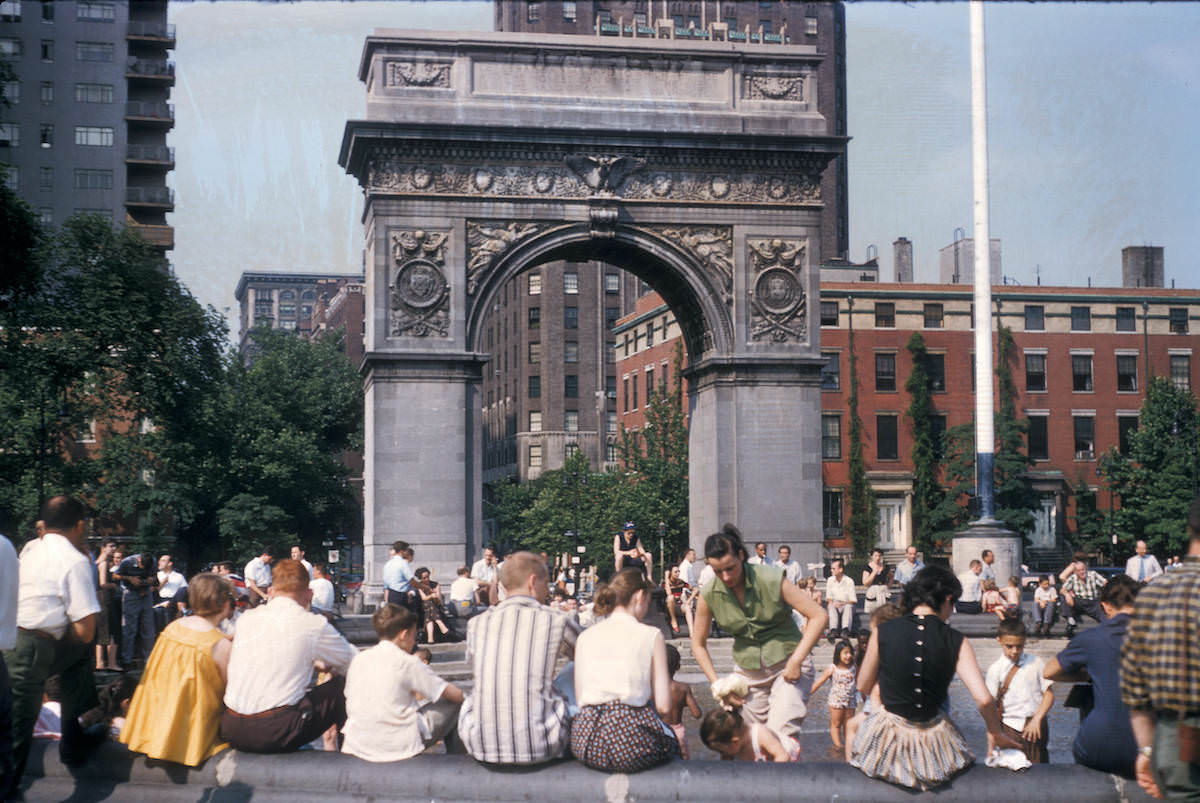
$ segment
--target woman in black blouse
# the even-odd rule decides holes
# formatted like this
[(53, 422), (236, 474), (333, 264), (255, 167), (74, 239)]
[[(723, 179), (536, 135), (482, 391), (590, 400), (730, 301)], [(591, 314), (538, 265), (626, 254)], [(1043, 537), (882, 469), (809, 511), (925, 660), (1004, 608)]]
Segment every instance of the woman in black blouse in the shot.
[(865, 697), (879, 681), (883, 709), (867, 717), (855, 735), (850, 763), (869, 775), (903, 786), (923, 790), (945, 783), (975, 760), (963, 737), (944, 710), (949, 683), (957, 672), (975, 700), (989, 730), (1000, 748), (1020, 747), (1003, 734), (1002, 724), (969, 642), (946, 624), (962, 588), (957, 578), (944, 567), (930, 566), (922, 569), (904, 590), (901, 606), (906, 616), (881, 624), (871, 639), (858, 676), (858, 687)]

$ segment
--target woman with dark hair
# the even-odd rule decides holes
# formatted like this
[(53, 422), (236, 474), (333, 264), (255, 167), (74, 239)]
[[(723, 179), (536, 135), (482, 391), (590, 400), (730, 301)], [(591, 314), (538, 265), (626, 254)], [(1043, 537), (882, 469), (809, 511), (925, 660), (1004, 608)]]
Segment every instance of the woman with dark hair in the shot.
[(975, 760), (961, 733), (943, 710), (950, 682), (956, 672), (975, 699), (988, 730), (999, 748), (1020, 748), (1006, 735), (969, 641), (946, 624), (963, 589), (954, 574), (941, 566), (926, 566), (904, 588), (901, 605), (904, 616), (880, 624), (870, 640), (858, 677), (858, 689), (866, 696), (878, 681), (883, 708), (866, 718), (856, 731), (849, 761), (869, 776), (910, 788), (925, 790), (945, 783)]
[[(737, 528), (727, 523), (721, 532), (709, 536), (705, 544), (705, 559), (716, 576), (700, 590), (691, 638), (692, 651), (699, 666), (711, 683), (719, 680), (706, 645), (713, 621), (733, 637), (734, 673), (745, 679), (750, 693), (742, 703), (742, 713), (748, 721), (766, 725), (771, 731), (790, 737), (798, 733), (807, 713), (807, 702), (813, 680), (813, 666), (809, 656), (829, 621), (825, 610), (785, 577), (781, 568), (747, 563), (747, 552)], [(792, 615), (793, 610), (807, 619), (802, 635)]]
[(571, 750), (587, 766), (607, 772), (634, 772), (654, 767), (681, 755), (677, 739), (661, 718), (671, 714), (671, 689), (665, 640), (657, 628), (640, 623), (647, 610), (653, 586), (637, 568), (630, 568), (620, 571), (609, 584), (596, 593), (595, 612), (607, 618), (581, 633), (575, 646), (574, 687), (580, 711), (571, 727)]

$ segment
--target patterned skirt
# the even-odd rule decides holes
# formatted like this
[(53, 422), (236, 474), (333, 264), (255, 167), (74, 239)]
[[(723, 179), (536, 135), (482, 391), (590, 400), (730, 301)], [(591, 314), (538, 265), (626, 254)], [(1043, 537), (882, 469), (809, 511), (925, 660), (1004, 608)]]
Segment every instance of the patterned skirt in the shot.
[(667, 731), (651, 704), (634, 707), (615, 701), (596, 705), (583, 706), (571, 725), (571, 749), (576, 758), (591, 768), (607, 772), (631, 773), (649, 769), (681, 756), (679, 744), (675, 736)]
[(972, 764), (975, 760), (961, 733), (950, 719), (942, 713), (926, 723), (913, 722), (885, 710), (880, 710), (866, 718), (858, 729), (853, 743), (850, 764), (862, 770), (866, 775), (905, 787), (924, 791), (948, 782), (952, 777)]

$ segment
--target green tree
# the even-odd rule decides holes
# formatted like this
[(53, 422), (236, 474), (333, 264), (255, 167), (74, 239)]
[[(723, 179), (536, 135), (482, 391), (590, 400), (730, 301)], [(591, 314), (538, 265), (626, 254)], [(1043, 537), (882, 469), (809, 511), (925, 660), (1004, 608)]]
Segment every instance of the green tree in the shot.
[(1072, 487), (1075, 504), (1074, 523), (1074, 538), (1075, 546), (1084, 551), (1094, 553), (1108, 548), (1109, 541), (1106, 529), (1106, 517), (1099, 507), (1096, 492), (1089, 485), (1082, 475)]
[(923, 336), (915, 331), (906, 345), (912, 359), (912, 370), (905, 386), (910, 396), (910, 404), (906, 414), (913, 431), (913, 498), (911, 511), (915, 544), (922, 553), (928, 553), (934, 545), (934, 532), (930, 527), (932, 514), (941, 503), (944, 493), (938, 481), (938, 455), (942, 446), (934, 440), (940, 437), (935, 433), (933, 424), (935, 412), (932, 402), (930, 360)]
[(1139, 416), (1138, 428), (1130, 434), (1128, 454), (1123, 455), (1115, 448), (1101, 457), (1100, 470), (1110, 490), (1119, 495), (1120, 507), (1115, 514), (1115, 530), (1129, 550), (1137, 539), (1145, 539), (1152, 552), (1175, 554), (1187, 549), (1186, 522), (1188, 507), (1200, 491), (1200, 425), (1196, 397), (1188, 390), (1177, 387), (1166, 377), (1157, 377), (1150, 382)]
[(851, 329), (848, 343), (850, 384), (848, 397), (849, 429), (849, 504), (850, 520), (848, 526), (856, 558), (866, 558), (876, 542), (878, 531), (878, 511), (874, 494), (866, 475), (866, 466), (862, 448), (863, 436), (863, 426), (858, 407), (858, 389), (857, 362), (854, 345), (854, 335)]
[(997, 404), (994, 420), (995, 443), (994, 484), (996, 516), (1007, 528), (1028, 538), (1033, 533), (1034, 511), (1039, 505), (1038, 496), (1027, 479), (1026, 472), (1031, 464), (1026, 449), (1028, 422), (1018, 418), (1016, 409), (1017, 389), (1012, 370), (1012, 364), (1017, 358), (1015, 344), (1010, 329), (1002, 325), (998, 327), (996, 372), (997, 382), (996, 392)]

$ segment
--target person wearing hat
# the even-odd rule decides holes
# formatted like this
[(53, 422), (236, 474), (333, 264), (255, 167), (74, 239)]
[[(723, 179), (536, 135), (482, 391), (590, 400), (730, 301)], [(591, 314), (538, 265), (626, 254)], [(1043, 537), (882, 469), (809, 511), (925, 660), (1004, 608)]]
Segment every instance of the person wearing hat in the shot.
[(652, 556), (645, 548), (637, 535), (634, 522), (628, 520), (624, 525), (623, 531), (615, 535), (613, 548), (615, 573), (625, 568), (639, 568), (644, 570), (647, 577), (651, 577), (652, 561)]

